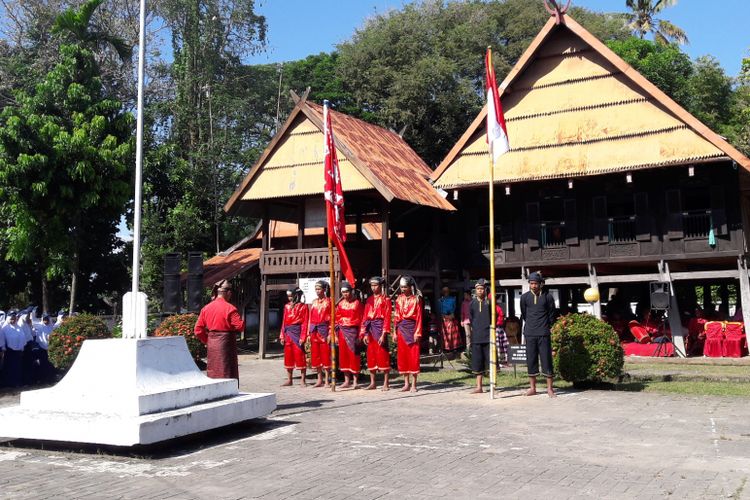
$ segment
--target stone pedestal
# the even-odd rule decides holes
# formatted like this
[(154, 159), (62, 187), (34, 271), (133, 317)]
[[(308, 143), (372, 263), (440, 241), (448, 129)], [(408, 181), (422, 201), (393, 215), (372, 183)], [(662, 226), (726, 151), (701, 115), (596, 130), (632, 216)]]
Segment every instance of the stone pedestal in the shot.
[(275, 393), (240, 393), (235, 379), (210, 379), (198, 370), (182, 337), (163, 337), (159, 338), (86, 340), (75, 362), (62, 381), (52, 388), (22, 392), (20, 405), (0, 410), (0, 433), (3, 437), (127, 446), (150, 444), (268, 415), (276, 408)]

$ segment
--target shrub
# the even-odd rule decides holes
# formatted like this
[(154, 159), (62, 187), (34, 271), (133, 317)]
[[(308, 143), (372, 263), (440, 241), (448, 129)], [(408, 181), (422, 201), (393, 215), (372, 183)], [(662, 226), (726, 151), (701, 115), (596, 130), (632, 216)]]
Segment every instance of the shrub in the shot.
[(554, 355), (555, 370), (564, 380), (572, 382), (599, 382), (605, 379), (617, 378), (621, 375), (624, 362), (624, 354), (617, 335), (611, 325), (588, 314), (573, 313), (559, 318), (553, 326), (551, 332), (552, 347)]
[(197, 337), (194, 333), (194, 328), (198, 318), (197, 314), (181, 314), (168, 317), (156, 328), (153, 335), (158, 337), (171, 336), (184, 336), (190, 352), (197, 365), (202, 366), (203, 362), (201, 358), (205, 358), (207, 354), (207, 348)]
[(95, 316), (88, 314), (79, 314), (81, 315), (66, 318), (60, 326), (50, 334), (48, 354), (50, 362), (59, 370), (67, 371), (72, 365), (76, 358), (84, 340), (89, 339), (98, 339), (111, 338), (111, 335), (105, 323)]

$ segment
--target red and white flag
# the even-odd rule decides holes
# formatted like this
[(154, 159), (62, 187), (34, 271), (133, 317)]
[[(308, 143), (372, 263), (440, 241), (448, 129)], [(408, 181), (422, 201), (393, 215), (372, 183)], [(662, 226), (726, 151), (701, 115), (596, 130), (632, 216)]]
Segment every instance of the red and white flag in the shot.
[(492, 62), (491, 49), (488, 47), (486, 55), (486, 76), (487, 98), (487, 141), (489, 145), (495, 161), (510, 149), (504, 116), (500, 102), (494, 68)]
[(324, 195), (326, 203), (327, 222), (328, 232), (332, 242), (338, 250), (342, 273), (352, 286), (356, 286), (354, 275), (343, 245), (346, 239), (346, 225), (344, 213), (344, 200), (339, 166), (331, 124), (328, 100), (324, 101), (323, 113), (325, 144), (325, 186)]

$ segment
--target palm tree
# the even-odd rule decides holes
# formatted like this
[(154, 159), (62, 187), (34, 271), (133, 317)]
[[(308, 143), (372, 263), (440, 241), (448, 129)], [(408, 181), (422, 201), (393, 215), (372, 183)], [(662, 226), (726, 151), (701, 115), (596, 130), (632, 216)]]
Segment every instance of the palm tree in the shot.
[(78, 9), (69, 9), (60, 14), (56, 19), (52, 31), (54, 33), (69, 32), (77, 42), (95, 49), (102, 49), (106, 47), (112, 47), (123, 62), (130, 61), (132, 53), (132, 47), (119, 37), (111, 35), (105, 32), (92, 29), (92, 19), (94, 12), (105, 0), (88, 0)]
[(666, 20), (656, 19), (656, 15), (666, 8), (677, 4), (677, 0), (626, 0), (626, 5), (631, 11), (628, 15), (629, 26), (638, 37), (644, 38), (646, 34), (652, 33), (656, 42), (662, 44), (667, 45), (672, 42), (680, 44), (685, 44), (689, 43), (686, 33), (682, 29)]

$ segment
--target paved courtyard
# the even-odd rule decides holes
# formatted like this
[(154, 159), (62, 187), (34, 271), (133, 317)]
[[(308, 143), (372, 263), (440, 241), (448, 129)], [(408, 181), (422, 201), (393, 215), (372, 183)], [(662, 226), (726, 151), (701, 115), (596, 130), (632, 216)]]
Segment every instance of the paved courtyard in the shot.
[[(403, 395), (395, 391), (338, 391), (277, 387), (284, 377), (280, 360), (260, 361), (251, 356), (241, 356), (241, 388), (249, 392), (277, 391), (278, 410), (267, 419), (251, 422), (164, 447), (127, 454), (95, 449), (75, 450), (34, 446), (14, 447), (6, 442), (0, 449), (0, 498), (31, 498), (234, 499), (243, 498), (296, 499), (381, 498), (750, 498), (750, 400), (736, 398), (667, 396), (655, 394), (593, 391), (562, 393), (555, 401), (543, 396), (524, 398), (516, 391), (502, 391), (497, 400), (468, 394), (468, 389), (449, 386), (423, 386), (418, 394)], [(5, 395), (0, 405), (14, 404), (18, 397)]]

